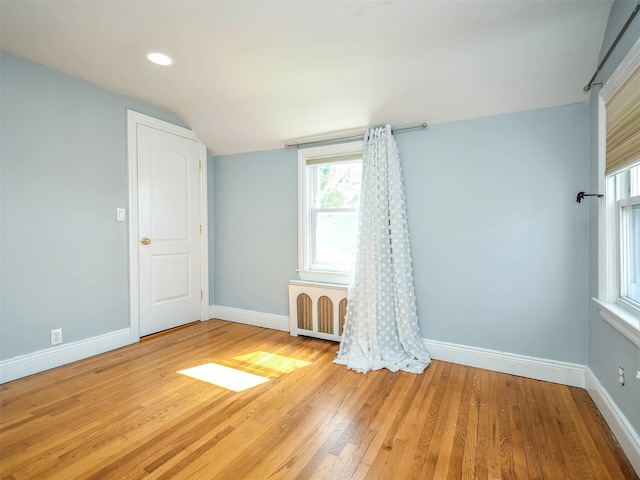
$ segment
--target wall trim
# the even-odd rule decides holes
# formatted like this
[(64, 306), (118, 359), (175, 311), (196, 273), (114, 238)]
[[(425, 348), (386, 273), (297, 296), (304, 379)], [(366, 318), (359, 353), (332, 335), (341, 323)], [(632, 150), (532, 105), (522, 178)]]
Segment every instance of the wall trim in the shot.
[(131, 335), (130, 328), (116, 331), (67, 344), (63, 344), (28, 354), (11, 358), (0, 362), (0, 383), (4, 383), (57, 367), (93, 356), (131, 344)]
[(636, 432), (607, 391), (602, 385), (588, 366), (586, 372), (586, 390), (590, 395), (626, 455), (637, 474), (640, 475), (640, 435)]
[(289, 332), (289, 316), (271, 314), (248, 310), (216, 305), (209, 305), (209, 318), (213, 318), (260, 327)]
[(583, 388), (585, 387), (585, 366), (582, 365), (521, 355), (433, 340), (423, 339), (426, 348), (433, 359), (445, 361), (534, 379)]

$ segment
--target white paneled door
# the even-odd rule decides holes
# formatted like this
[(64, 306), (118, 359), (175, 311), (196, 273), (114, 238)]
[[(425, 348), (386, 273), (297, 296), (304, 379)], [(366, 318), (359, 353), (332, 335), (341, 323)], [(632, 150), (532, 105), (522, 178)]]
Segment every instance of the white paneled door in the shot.
[(203, 262), (201, 180), (202, 145), (198, 140), (138, 123), (135, 132), (137, 164), (137, 238), (139, 310), (139, 336), (143, 336), (172, 328), (201, 319), (203, 298), (202, 269)]

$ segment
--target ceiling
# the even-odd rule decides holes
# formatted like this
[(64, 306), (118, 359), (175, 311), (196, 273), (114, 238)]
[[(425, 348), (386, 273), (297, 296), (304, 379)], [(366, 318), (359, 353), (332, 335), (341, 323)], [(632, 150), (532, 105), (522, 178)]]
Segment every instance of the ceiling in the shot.
[[(595, 71), (612, 0), (485, 0), (259, 1), (173, 0), (121, 1), (0, 0), (0, 47), (5, 51), (83, 79), (106, 88), (165, 108), (177, 114), (201, 139), (214, 155), (279, 148), (292, 141), (319, 138), (320, 134), (351, 132), (373, 125), (401, 126), (424, 121), (435, 124), (587, 101), (583, 87)], [(145, 59), (149, 51), (161, 51), (176, 59), (171, 67), (155, 66)]]

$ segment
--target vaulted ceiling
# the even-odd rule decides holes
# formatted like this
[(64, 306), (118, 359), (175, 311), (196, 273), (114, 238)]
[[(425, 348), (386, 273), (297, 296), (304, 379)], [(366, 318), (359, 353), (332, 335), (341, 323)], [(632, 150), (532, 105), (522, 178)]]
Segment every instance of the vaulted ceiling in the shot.
[[(590, 0), (459, 0), (285, 1), (266, 0), (252, 1), (126, 1), (0, 0), (1, 49), (106, 88), (166, 108), (179, 116), (194, 130), (214, 155), (278, 148), (293, 140), (314, 138), (319, 134), (357, 130), (369, 126), (389, 123), (399, 126), (425, 121), (434, 124), (586, 101), (589, 96), (582, 90), (595, 70), (612, 1)], [(162, 51), (175, 59), (173, 66), (161, 67), (147, 62), (146, 53)]]

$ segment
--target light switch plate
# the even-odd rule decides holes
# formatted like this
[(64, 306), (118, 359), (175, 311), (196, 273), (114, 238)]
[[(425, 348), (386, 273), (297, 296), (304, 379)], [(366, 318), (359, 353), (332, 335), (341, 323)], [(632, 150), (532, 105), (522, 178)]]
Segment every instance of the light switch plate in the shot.
[(125, 220), (125, 209), (123, 208), (117, 208), (117, 215), (116, 217), (117, 221), (121, 221), (124, 222)]

